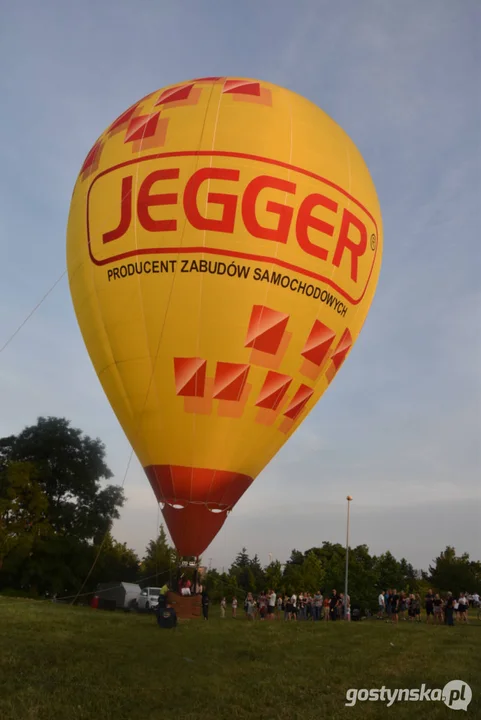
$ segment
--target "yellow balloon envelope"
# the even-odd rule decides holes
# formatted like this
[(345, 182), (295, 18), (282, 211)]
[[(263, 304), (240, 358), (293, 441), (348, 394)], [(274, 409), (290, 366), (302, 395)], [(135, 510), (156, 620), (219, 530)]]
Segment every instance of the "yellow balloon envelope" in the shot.
[(105, 130), (85, 159), (73, 192), (67, 235), (67, 257), (71, 294), (82, 335), (101, 384), (150, 481), (176, 547), (182, 555), (200, 555), (215, 537), (228, 513), (264, 467), (299, 426), (332, 381), (353, 346), (371, 305), (380, 271), (382, 248), (381, 216), (375, 187), (359, 151), (341, 128), (317, 106), (292, 92), (263, 81), (209, 76), (155, 91), (129, 108)]

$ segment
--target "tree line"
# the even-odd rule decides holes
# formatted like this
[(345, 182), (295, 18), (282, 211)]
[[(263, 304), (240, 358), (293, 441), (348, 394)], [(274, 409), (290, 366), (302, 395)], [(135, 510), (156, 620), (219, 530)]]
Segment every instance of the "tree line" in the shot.
[[(174, 583), (180, 558), (170, 545), (162, 526), (157, 538), (149, 543), (142, 557), (112, 536), (111, 528), (125, 502), (123, 489), (108, 483), (113, 475), (105, 463), (105, 448), (101, 440), (90, 438), (63, 418), (42, 418), (16, 435), (0, 438), (0, 592), (36, 596), (74, 596), (82, 586), (85, 594), (92, 593), (100, 582), (137, 582), (144, 586)], [(293, 550), (285, 565), (275, 560), (264, 567), (256, 554), (252, 558), (245, 547), (238, 553), (230, 568), (222, 573), (210, 567), (205, 576), (205, 583), (213, 601), (236, 595), (241, 600), (247, 592), (257, 593), (270, 588), (282, 593), (344, 590), (345, 547), (324, 541), (320, 546), (303, 551)], [(441, 592), (481, 592), (481, 562), (471, 560), (468, 554), (457, 555), (454, 548), (448, 547), (437, 557), (427, 571), (417, 571), (402, 557), (399, 561), (388, 551), (380, 555), (371, 555), (366, 545), (359, 545), (349, 551), (349, 592), (352, 601), (364, 608), (376, 607), (378, 591), (391, 587), (411, 592), (425, 592), (429, 586)]]

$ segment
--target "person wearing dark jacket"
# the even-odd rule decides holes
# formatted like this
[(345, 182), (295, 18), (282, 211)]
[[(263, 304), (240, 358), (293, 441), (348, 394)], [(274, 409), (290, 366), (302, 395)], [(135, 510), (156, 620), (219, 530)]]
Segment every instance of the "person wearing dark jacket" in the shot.
[(454, 599), (451, 592), (449, 592), (446, 600), (445, 607), (445, 624), (452, 626), (454, 625), (453, 614), (454, 616)]
[(208, 616), (209, 604), (210, 603), (207, 591), (204, 589), (201, 594), (202, 608), (203, 616), (205, 620), (208, 620)]
[(157, 621), (160, 628), (167, 629), (171, 629), (177, 627), (177, 616), (175, 610), (170, 603), (167, 603), (165, 607), (157, 606)]

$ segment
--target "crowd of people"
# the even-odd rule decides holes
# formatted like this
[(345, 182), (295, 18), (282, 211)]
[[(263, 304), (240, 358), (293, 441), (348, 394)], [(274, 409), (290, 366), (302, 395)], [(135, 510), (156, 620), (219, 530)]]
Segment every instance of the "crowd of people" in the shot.
[[(474, 607), (480, 608), (480, 599), (478, 594), (469, 595), (465, 593), (460, 593), (458, 598), (454, 597), (453, 593), (449, 592), (444, 598), (438, 593), (434, 593), (430, 588), (424, 599), (424, 608), (426, 612), (426, 623), (454, 625), (454, 621), (467, 623), (470, 604)], [(398, 623), (399, 619), (414, 622), (421, 622), (421, 599), (419, 594), (410, 594), (403, 592), (398, 593), (395, 588), (380, 592), (378, 600), (378, 619), (384, 619), (388, 622)]]
[[(362, 614), (361, 609), (357, 606), (353, 606), (351, 614), (351, 604), (349, 595), (345, 599), (344, 594), (333, 589), (329, 595), (320, 590), (314, 594), (301, 592), (290, 595), (278, 595), (274, 590), (264, 591), (255, 597), (251, 592), (247, 593), (244, 603), (244, 612), (247, 620), (258, 620), (314, 621), (359, 620)], [(460, 593), (458, 598), (450, 592), (443, 597), (429, 589), (423, 600), (418, 593), (398, 592), (393, 588), (379, 593), (377, 618), (388, 622), (397, 623), (401, 620), (413, 622), (421, 622), (421, 611), (423, 607), (426, 613), (426, 623), (454, 625), (454, 621), (467, 623), (469, 606), (480, 608), (480, 599), (478, 594)], [(232, 617), (237, 617), (238, 607), (238, 599), (234, 596), (231, 600), (231, 609)], [(227, 611), (227, 598), (223, 597), (220, 604), (221, 617), (225, 619)]]
[[(333, 621), (346, 618), (350, 620), (350, 598), (345, 602), (344, 593), (339, 593), (334, 589), (329, 596), (325, 596), (321, 590), (313, 594), (309, 592), (289, 595), (279, 595), (273, 590), (265, 591), (254, 597), (253, 593), (248, 592), (244, 602), (244, 612), (247, 620), (268, 620), (283, 619), (287, 621), (301, 621), (305, 620), (318, 621)], [(237, 617), (238, 601), (234, 596), (231, 601), (232, 617)], [(227, 601), (224, 596), (221, 601), (221, 617), (226, 617)]]
[[(362, 614), (359, 606), (353, 606), (351, 618), (351, 606), (350, 597), (333, 589), (329, 595), (320, 590), (315, 593), (303, 592), (290, 595), (277, 594), (274, 590), (265, 591), (256, 596), (250, 592), (246, 595), (243, 608), (246, 619), (250, 621), (258, 620), (313, 621), (360, 620)], [(468, 623), (468, 611), (470, 606), (479, 610), (481, 606), (479, 594), (460, 593), (456, 598), (450, 591), (443, 597), (429, 589), (422, 602), (420, 594), (414, 593), (398, 592), (395, 588), (380, 592), (378, 599), (378, 609), (377, 618), (386, 622), (397, 623), (401, 620), (421, 623), (421, 611), (423, 604), (427, 623), (453, 625), (455, 620), (460, 623)], [(175, 610), (167, 600), (168, 587), (166, 583), (160, 592), (157, 614), (158, 623), (162, 627), (174, 627), (178, 624)], [(196, 589), (201, 596), (202, 613), (205, 620), (208, 620), (210, 600), (207, 592), (200, 584)], [(231, 600), (231, 611), (233, 619), (237, 617), (238, 600), (235, 595)], [(221, 618), (226, 618), (228, 600), (223, 597), (220, 604)]]

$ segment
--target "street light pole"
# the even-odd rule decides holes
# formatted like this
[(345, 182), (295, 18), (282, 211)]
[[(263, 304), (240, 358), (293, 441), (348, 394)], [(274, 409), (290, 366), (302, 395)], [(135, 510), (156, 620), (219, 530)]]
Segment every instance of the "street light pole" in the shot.
[(350, 514), (350, 503), (352, 500), (352, 496), (349, 495), (346, 497), (347, 501), (347, 521), (346, 544), (346, 553), (345, 576), (344, 601), (344, 619), (347, 620), (347, 610), (348, 588), (348, 566), (349, 544), (349, 536)]

